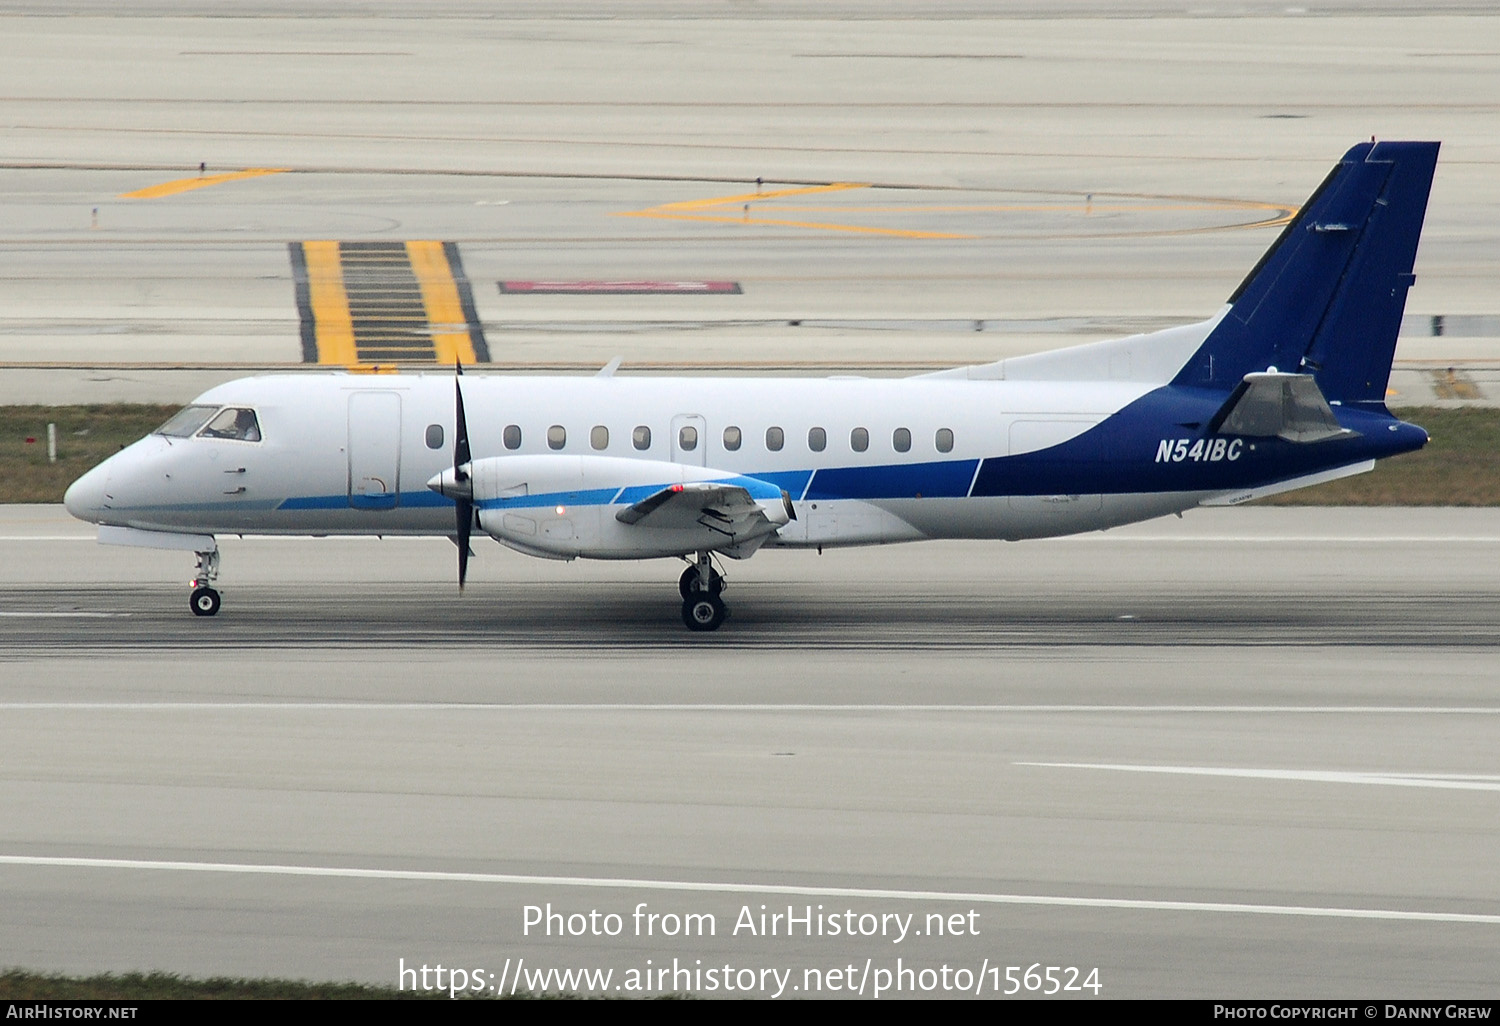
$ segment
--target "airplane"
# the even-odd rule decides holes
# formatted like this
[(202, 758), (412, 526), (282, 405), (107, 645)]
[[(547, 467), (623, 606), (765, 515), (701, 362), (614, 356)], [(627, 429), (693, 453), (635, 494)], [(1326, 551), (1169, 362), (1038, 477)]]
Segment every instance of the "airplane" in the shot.
[(693, 631), (714, 631), (725, 621), (723, 558), (746, 559), (764, 547), (821, 548), (942, 539), (1028, 539), (1099, 530), (1205, 506), (1231, 505), (1372, 470), (1376, 460), (1421, 448), (1429, 436), (1388, 412), (1385, 393), (1440, 144), (1371, 141), (1347, 151), (1216, 315), (1198, 324), (899, 379), (760, 379), (615, 376), (618, 359), (593, 376), (559, 377), (341, 373), (252, 377), (213, 387), (152, 433), (81, 476), (64, 496), (71, 515), (99, 525), (99, 542), (191, 551), (198, 557), (189, 604), (199, 617), (218, 613), (219, 534), (448, 536), (458, 544), (458, 587), (463, 588), (476, 530), (526, 555), (564, 560), (681, 558), (682, 622)]

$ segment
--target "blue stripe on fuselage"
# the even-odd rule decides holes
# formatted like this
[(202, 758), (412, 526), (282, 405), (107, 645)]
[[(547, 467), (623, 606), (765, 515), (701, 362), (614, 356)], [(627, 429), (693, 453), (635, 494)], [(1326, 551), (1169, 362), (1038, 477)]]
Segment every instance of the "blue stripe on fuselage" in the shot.
[(804, 496), (806, 500), (856, 499), (871, 500), (922, 497), (962, 497), (967, 495), (978, 461), (969, 459), (866, 467), (825, 468), (816, 470)]

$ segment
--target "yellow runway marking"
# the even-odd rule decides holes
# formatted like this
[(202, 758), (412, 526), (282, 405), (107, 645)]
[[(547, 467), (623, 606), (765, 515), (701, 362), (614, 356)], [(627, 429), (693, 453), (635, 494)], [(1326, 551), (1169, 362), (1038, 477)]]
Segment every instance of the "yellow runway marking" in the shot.
[(181, 179), (134, 191), (120, 194), (119, 198), (138, 199), (159, 198), (233, 181), (284, 173), (290, 169), (248, 169), (238, 172)]
[(318, 363), (350, 365), (358, 363), (348, 298), (344, 285), (339, 245), (338, 241), (307, 241), (302, 244), (306, 260), (310, 303), (316, 330)]
[(420, 286), (424, 306), (431, 331), (436, 363), (453, 364), (457, 359), (469, 364), (477, 363), (477, 359), (455, 279), (441, 241), (419, 240), (406, 242), (406, 247), (411, 266)]
[(488, 348), (456, 245), (439, 241), (351, 241), (317, 240), (289, 244), (300, 321), (304, 362), (370, 370), (400, 364), (452, 364), (456, 359), (471, 364), (490, 362)]

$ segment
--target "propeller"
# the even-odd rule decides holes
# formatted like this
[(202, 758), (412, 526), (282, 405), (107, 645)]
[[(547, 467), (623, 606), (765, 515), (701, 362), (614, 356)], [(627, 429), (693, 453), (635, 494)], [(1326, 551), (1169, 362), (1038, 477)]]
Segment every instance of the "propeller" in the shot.
[(471, 461), (471, 452), (466, 421), (464, 402), (459, 378), (463, 375), (461, 363), (456, 360), (455, 393), (456, 403), (453, 481), (455, 485), (452, 496), (456, 509), (456, 540), (458, 547), (458, 583), (461, 591), (464, 587), (470, 550), (470, 539), (474, 514), (469, 465)]

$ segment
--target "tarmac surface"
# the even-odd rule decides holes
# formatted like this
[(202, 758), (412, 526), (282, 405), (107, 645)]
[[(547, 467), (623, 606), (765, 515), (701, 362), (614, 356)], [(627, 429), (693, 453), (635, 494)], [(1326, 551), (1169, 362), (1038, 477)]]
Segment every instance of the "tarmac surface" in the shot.
[[(1493, 998), (1500, 932), (1496, 833), (1500, 518), (1489, 510), (1217, 510), (1071, 540), (758, 555), (730, 568), (729, 622), (709, 637), (680, 627), (672, 561), (628, 565), (534, 562), (484, 542), (461, 597), (449, 541), (224, 539), (223, 612), (205, 620), (187, 612), (187, 554), (100, 547), (58, 508), (0, 508), (0, 965), (73, 972), (141, 970), (443, 985), (406, 967), (463, 967), (465, 986), (746, 996), (990, 994), (1047, 990), (1046, 972), (1105, 997)], [(465, 3), (292, 2), (0, 3), (0, 402), (177, 401), (252, 369), (306, 367), (292, 243), (436, 240), (456, 244), (495, 370), (589, 369), (622, 355), (626, 372), (904, 373), (1142, 331), (1211, 316), (1347, 146), (1372, 136), (1444, 141), (1390, 402), (1485, 403), (1499, 400), (1500, 88), (1489, 5), (1337, 4), (994, 4), (753, 4), (515, 4), (479, 17)], [(501, 292), (501, 281), (735, 281), (736, 294), (544, 295)], [(529, 977), (551, 969), (612, 970), (610, 981)], [(589, 911), (620, 916), (618, 935), (596, 935)]]
[[(1500, 641), (1500, 515), (1488, 510), (1227, 509), (1057, 542), (922, 545), (824, 554), (768, 552), (730, 570), (731, 620), (713, 636), (692, 636), (676, 622), (675, 563), (554, 564), (483, 546), (460, 599), (447, 541), (227, 539), (223, 611), (210, 621), (187, 612), (185, 554), (100, 547), (55, 507), (10, 507), (0, 519), (0, 929), (6, 962), (53, 970), (144, 969), (396, 982), (400, 966), (460, 966), (491, 990), (535, 969), (614, 970), (604, 993), (631, 993), (625, 973), (666, 966), (793, 971), (788, 987), (808, 988), (853, 964), (868, 996), (904, 966), (939, 993), (943, 965), (986, 995), (1008, 988), (995, 966), (1097, 968), (1105, 997), (1482, 997), (1492, 994), (1500, 921), (1493, 853), (1497, 844), (1494, 668)], [(963, 918), (963, 934), (838, 937), (734, 932), (764, 904), (773, 912)], [(619, 937), (542, 935), (525, 920), (553, 911), (622, 916)], [(714, 936), (638, 936), (633, 912), (714, 916)], [(725, 994), (685, 975), (665, 987)]]

